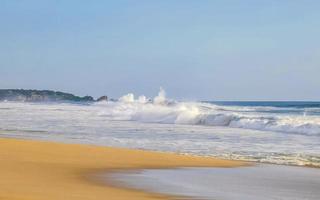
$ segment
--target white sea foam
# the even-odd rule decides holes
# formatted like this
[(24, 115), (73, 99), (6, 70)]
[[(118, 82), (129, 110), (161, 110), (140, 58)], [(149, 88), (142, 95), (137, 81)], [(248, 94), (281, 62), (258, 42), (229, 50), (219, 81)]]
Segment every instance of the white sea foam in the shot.
[(276, 109), (274, 108), (268, 108), (255, 107), (251, 108), (229, 107), (219, 106), (208, 103), (194, 102), (177, 102), (166, 99), (165, 91), (161, 88), (160, 92), (152, 101), (148, 101), (145, 96), (141, 96), (137, 99), (135, 99), (133, 94), (128, 94), (120, 98), (118, 102), (111, 102), (104, 106), (100, 114), (107, 116), (111, 119), (120, 120), (130, 120), (144, 122), (178, 124), (203, 125), (206, 126), (224, 126), (236, 128), (281, 132), (298, 134), (315, 135), (320, 135), (320, 117), (301, 115), (282, 114), (282, 115), (271, 113), (260, 113), (262, 109), (267, 110)]

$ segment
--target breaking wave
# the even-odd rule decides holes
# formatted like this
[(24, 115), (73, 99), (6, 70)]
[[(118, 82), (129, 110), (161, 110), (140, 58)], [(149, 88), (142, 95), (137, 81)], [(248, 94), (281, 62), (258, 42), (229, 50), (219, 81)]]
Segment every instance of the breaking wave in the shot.
[[(290, 108), (290, 111), (280, 112), (282, 108), (272, 107), (264, 107), (222, 106), (211, 103), (195, 102), (179, 102), (167, 99), (165, 91), (161, 87), (159, 94), (152, 99), (142, 96), (136, 97), (131, 93), (120, 98), (115, 102), (100, 102), (95, 105), (102, 108), (99, 114), (112, 120), (128, 120), (151, 123), (183, 124), (213, 126), (220, 126), (267, 131), (283, 132), (287, 133), (320, 136), (320, 117), (317, 115), (309, 115), (305, 113), (312, 113), (312, 109), (315, 109), (315, 112), (319, 112), (319, 108), (305, 108), (302, 113), (300, 108)], [(294, 109), (300, 109), (299, 112), (293, 112)]]

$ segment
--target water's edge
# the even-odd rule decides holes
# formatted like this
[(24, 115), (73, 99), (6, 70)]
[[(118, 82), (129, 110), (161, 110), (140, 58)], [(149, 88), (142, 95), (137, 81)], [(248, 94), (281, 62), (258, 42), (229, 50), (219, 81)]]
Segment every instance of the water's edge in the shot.
[(112, 179), (115, 183), (125, 187), (164, 194), (183, 196), (191, 198), (208, 200), (210, 199), (233, 200), (267, 200), (272, 199), (295, 200), (300, 200), (304, 199), (311, 200), (318, 200), (320, 197), (320, 169), (290, 166), (263, 164), (259, 164), (250, 167), (228, 168), (190, 168), (168, 169), (149, 169), (137, 171), (126, 171), (116, 172), (112, 174), (108, 174), (108, 179)]

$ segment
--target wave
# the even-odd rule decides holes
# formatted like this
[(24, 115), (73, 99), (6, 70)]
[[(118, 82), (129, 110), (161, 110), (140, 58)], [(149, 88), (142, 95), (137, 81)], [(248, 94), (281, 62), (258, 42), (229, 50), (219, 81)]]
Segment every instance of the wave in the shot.
[[(221, 106), (210, 103), (196, 102), (178, 102), (173, 100), (167, 99), (165, 91), (161, 87), (159, 94), (152, 99), (142, 96), (135, 98), (134, 94), (131, 93), (120, 98), (117, 102), (95, 103), (95, 105), (101, 107), (99, 114), (112, 120), (127, 120), (151, 123), (184, 124), (210, 126), (223, 126), (227, 127), (248, 129), (279, 132), (308, 135), (315, 135), (320, 136), (320, 118), (317, 116), (298, 115), (278, 113), (275, 107), (268, 108), (254, 107), (251, 108), (235, 106)], [(264, 111), (267, 109), (274, 111), (272, 112), (260, 112), (262, 108)]]

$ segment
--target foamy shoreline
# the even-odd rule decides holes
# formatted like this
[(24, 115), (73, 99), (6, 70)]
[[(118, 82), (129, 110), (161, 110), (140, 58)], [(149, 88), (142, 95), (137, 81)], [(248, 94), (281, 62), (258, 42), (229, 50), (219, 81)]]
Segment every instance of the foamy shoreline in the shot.
[[(179, 102), (170, 104), (134, 102), (104, 102), (87, 105), (54, 103), (50, 104), (18, 103), (0, 103), (0, 134), (4, 136), (39, 139), (77, 143), (81, 143), (128, 148), (181, 153), (203, 156), (208, 156), (231, 159), (291, 165), (307, 165), (320, 166), (320, 141), (317, 127), (319, 123), (319, 108), (272, 107), (226, 106), (197, 102)], [(283, 125), (287, 132), (262, 131), (257, 120), (261, 122), (262, 127), (268, 126)], [(242, 121), (250, 125), (249, 129), (223, 125), (229, 117), (242, 125)], [(292, 126), (298, 126), (306, 131), (310, 130), (309, 134), (297, 133), (289, 133)], [(199, 119), (202, 122), (213, 122), (208, 125), (196, 125)], [(236, 118), (231, 116), (241, 117), (240, 121)], [(314, 130), (316, 134), (311, 134)]]

